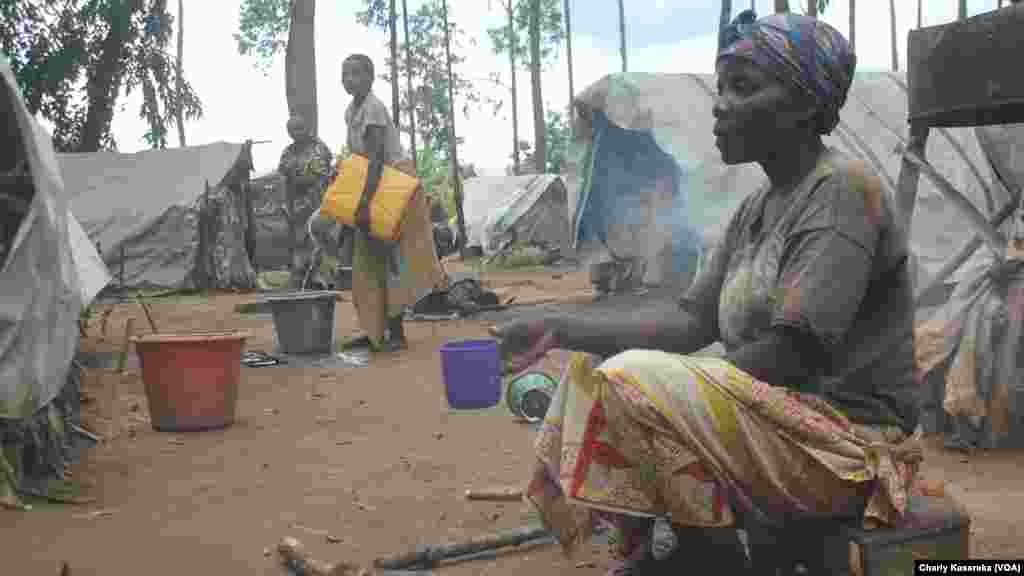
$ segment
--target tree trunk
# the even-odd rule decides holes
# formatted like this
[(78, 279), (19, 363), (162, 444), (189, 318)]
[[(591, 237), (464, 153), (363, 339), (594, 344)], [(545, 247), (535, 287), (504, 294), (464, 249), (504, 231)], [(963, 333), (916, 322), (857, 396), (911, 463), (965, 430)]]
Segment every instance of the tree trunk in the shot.
[(444, 38), (447, 62), (449, 103), (448, 110), (448, 129), (450, 172), (456, 206), (459, 244), (460, 253), (464, 253), (466, 245), (466, 230), (463, 203), (463, 192), (461, 184), (461, 177), (457, 155), (457, 139), (455, 129), (455, 122), (454, 81), (452, 67), (451, 44), (447, 0), (442, 0), (443, 15), (445, 34)]
[(732, 4), (731, 0), (721, 0), (721, 7), (718, 37), (718, 45), (720, 51), (724, 46), (724, 34), (731, 21), (732, 8)]
[(317, 93), (315, 55), (315, 0), (290, 0), (290, 13), (289, 36), (286, 51), (285, 73), (286, 77), (286, 97), (290, 114), (302, 116), (309, 130), (315, 135), (318, 134)]
[(400, 126), (401, 119), (398, 69), (398, 50), (397, 27), (397, 17), (396, 0), (390, 0), (389, 11), (390, 58), (392, 99), (392, 119), (397, 130)]
[(890, 28), (891, 32), (892, 64), (892, 69), (894, 72), (899, 70), (899, 66), (897, 40), (896, 11), (895, 6), (895, 0), (889, 0), (890, 10), (891, 24)]
[(175, 112), (179, 142), (180, 147), (185, 147), (186, 143), (183, 107), (182, 103), (183, 87), (183, 39), (184, 35), (183, 20), (183, 4), (184, 0), (178, 0), (177, 43), (176, 99), (177, 105)]
[(568, 81), (570, 96), (569, 102), (568, 115), (572, 137), (576, 138), (576, 127), (574, 107), (574, 99), (575, 95), (574, 90), (572, 43), (570, 8), (570, 4), (569, 0), (564, 0), (565, 27), (568, 76)]
[(538, 173), (542, 174), (546, 172), (545, 160), (546, 156), (546, 141), (544, 111), (544, 105), (542, 97), (541, 76), (540, 21), (541, 0), (530, 0), (529, 31), (530, 37), (531, 69), (531, 77), (533, 104), (534, 128), (535, 133), (534, 162)]
[(807, 15), (811, 17), (818, 18), (818, 11), (817, 0), (808, 0), (808, 8)]
[(967, 0), (959, 0), (958, 13), (958, 19), (963, 20), (967, 18)]
[(917, 28), (920, 29), (923, 24), (923, 11), (922, 4), (923, 4), (922, 0), (918, 0), (917, 5)]
[(855, 45), (856, 47), (856, 0), (849, 0), (849, 42), (851, 51), (856, 52)]
[(626, 37), (626, 29), (624, 7), (624, 0), (619, 0), (618, 5), (619, 15), (620, 49), (622, 68), (622, 72), (628, 72), (627, 42)]
[(750, 10), (755, 11), (756, 11), (756, 0), (751, 0), (751, 3)]
[(412, 79), (413, 75), (412, 59), (408, 26), (408, 19), (407, 0), (402, 0), (404, 37), (405, 41), (406, 73), (407, 87), (407, 91), (409, 102), (409, 128), (411, 148), (411, 153), (414, 167), (414, 171), (418, 171), (418, 155), (416, 141), (416, 127), (415, 102), (416, 102)]
[(774, 9), (775, 13), (786, 13), (790, 12), (789, 4), (789, 0), (774, 0)]
[(95, 152), (100, 150), (108, 133), (113, 116), (115, 100), (119, 92), (125, 68), (121, 62), (126, 55), (125, 46), (133, 39), (129, 19), (142, 8), (142, 0), (132, 0), (120, 10), (112, 11), (108, 30), (101, 45), (100, 60), (94, 72), (87, 79), (87, 92), (88, 102), (85, 121), (76, 148), (76, 152)]
[(519, 175), (521, 167), (520, 161), (518, 122), (518, 103), (515, 47), (519, 46), (515, 39), (514, 16), (515, 5), (512, 0), (507, 0), (507, 9), (508, 23), (507, 38), (510, 63), (511, 85), (512, 122), (513, 136), (513, 174)]

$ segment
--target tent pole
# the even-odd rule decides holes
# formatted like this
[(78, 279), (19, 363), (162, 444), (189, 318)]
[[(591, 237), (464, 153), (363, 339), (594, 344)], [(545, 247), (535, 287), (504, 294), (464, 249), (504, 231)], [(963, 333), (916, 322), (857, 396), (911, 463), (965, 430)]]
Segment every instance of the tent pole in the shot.
[[(911, 235), (914, 206), (915, 207), (920, 175), (920, 167), (912, 163), (904, 155), (898, 178), (897, 205), (901, 222), (908, 237)], [(911, 122), (906, 150), (915, 152), (924, 159), (929, 132), (929, 127), (918, 122)], [(912, 278), (911, 283), (912, 289), (916, 287), (916, 272)]]

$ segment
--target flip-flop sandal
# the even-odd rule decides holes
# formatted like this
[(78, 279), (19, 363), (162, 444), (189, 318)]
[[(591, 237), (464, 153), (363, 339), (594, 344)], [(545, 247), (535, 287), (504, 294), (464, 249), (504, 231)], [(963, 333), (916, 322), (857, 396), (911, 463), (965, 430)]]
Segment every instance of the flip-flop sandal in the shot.
[(341, 349), (343, 351), (347, 351), (355, 349), (367, 349), (374, 348), (369, 336), (363, 335), (348, 340), (342, 344)]
[(286, 363), (282, 360), (272, 356), (264, 352), (258, 351), (248, 351), (242, 354), (241, 363), (248, 367), (262, 367), (273, 366)]

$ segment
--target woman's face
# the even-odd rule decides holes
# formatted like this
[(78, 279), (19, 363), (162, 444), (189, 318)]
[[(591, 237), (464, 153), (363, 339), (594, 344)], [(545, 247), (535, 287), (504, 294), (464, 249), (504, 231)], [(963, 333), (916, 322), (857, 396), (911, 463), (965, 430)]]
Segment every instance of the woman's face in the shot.
[(342, 83), (345, 90), (350, 96), (360, 96), (368, 93), (370, 81), (369, 75), (363, 66), (359, 62), (353, 61), (345, 61), (343, 64), (342, 77)]
[(295, 142), (301, 142), (309, 138), (309, 132), (305, 124), (300, 118), (293, 118), (288, 121), (286, 127), (289, 135)]
[(717, 95), (713, 108), (715, 122), (713, 132), (724, 163), (731, 165), (768, 160), (777, 155), (793, 138), (806, 138), (809, 124), (816, 114), (814, 106), (775, 76), (747, 59), (733, 57), (720, 60), (717, 66)]

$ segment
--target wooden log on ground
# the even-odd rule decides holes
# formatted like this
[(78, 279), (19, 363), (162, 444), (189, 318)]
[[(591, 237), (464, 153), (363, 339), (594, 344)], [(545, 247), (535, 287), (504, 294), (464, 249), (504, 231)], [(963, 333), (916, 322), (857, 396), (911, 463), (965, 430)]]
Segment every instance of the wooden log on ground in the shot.
[(277, 549), (281, 562), (297, 576), (369, 576), (369, 571), (365, 570), (354, 564), (346, 562), (329, 563), (311, 557), (299, 540), (287, 536), (280, 542)]
[(495, 534), (490, 534), (470, 539), (466, 542), (424, 547), (415, 551), (388, 558), (378, 558), (374, 563), (375, 568), (390, 570), (424, 568), (428, 569), (437, 567), (441, 561), (485, 552), (512, 546), (518, 546), (532, 541), (550, 538), (551, 532), (544, 527), (526, 526)]
[(465, 496), (467, 500), (478, 501), (521, 501), (523, 498), (523, 490), (519, 487), (492, 487), (490, 488), (475, 490), (471, 489), (465, 491)]

